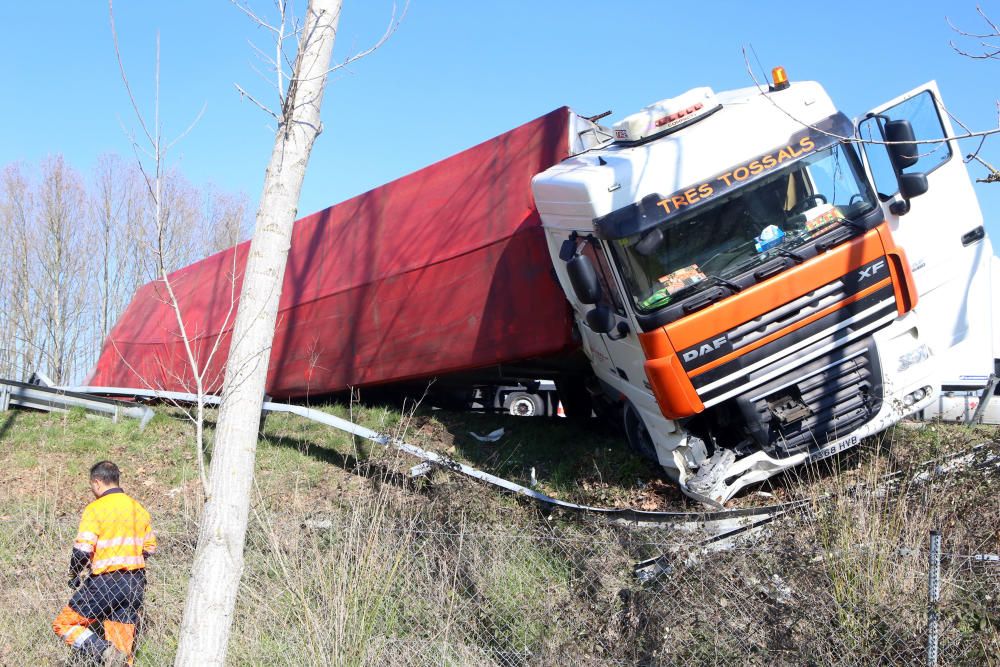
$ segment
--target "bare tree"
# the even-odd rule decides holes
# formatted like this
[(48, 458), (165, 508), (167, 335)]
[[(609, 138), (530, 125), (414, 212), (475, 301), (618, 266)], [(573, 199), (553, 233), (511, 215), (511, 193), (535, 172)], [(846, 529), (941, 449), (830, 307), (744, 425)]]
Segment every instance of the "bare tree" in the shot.
[(97, 251), (95, 265), (98, 300), (94, 323), (98, 345), (107, 338), (113, 324), (124, 309), (130, 297), (143, 281), (142, 260), (144, 254), (142, 233), (145, 208), (143, 195), (135, 170), (118, 155), (108, 154), (99, 157), (93, 175), (93, 192), (91, 196), (91, 206)]
[[(205, 463), (204, 426), (208, 387), (218, 378), (210, 377), (213, 359), (224, 337), (218, 334), (206, 353), (198, 345), (197, 336), (207, 332), (190, 332), (169, 273), (199, 256), (197, 234), (192, 231), (201, 228), (197, 223), (200, 196), (179, 173), (168, 169), (167, 156), (171, 148), (191, 131), (204, 111), (204, 107), (187, 129), (174, 139), (168, 140), (163, 136), (159, 103), (159, 36), (156, 41), (153, 116), (151, 122), (142, 111), (131, 87), (119, 46), (114, 18), (113, 0), (109, 0), (108, 5), (113, 43), (123, 85), (128, 95), (139, 131), (131, 139), (138, 169), (148, 198), (150, 224), (148, 246), (152, 259), (152, 273), (161, 291), (163, 300), (172, 310), (177, 328), (177, 337), (182, 345), (190, 373), (188, 377), (178, 378), (196, 397), (193, 412), (180, 405), (194, 425), (196, 458), (203, 490), (208, 493), (208, 478)], [(221, 324), (219, 334), (226, 329), (236, 308), (234, 293), (225, 321)], [(128, 366), (128, 360), (122, 357), (121, 362)], [(231, 279), (235, 286), (237, 279), (234, 274)]]
[(86, 216), (85, 190), (78, 174), (66, 166), (62, 157), (58, 156), (43, 161), (39, 197), (38, 214), (40, 218), (37, 242), (35, 246), (37, 275), (30, 285), (34, 293), (34, 302), (43, 314), (42, 323), (44, 330), (44, 355), (49, 376), (57, 383), (65, 382), (74, 374), (82, 323), (91, 287), (86, 266), (89, 256), (89, 239), (81, 222)]
[[(61, 384), (81, 381), (96, 361), (98, 351), (139, 285), (159, 276), (157, 255), (149, 250), (161, 242), (163, 258), (179, 267), (238, 242), (245, 229), (246, 196), (226, 193), (214, 187), (199, 190), (176, 171), (165, 172), (163, 192), (165, 233), (159, 237), (145, 179), (137, 166), (112, 153), (100, 156), (88, 183), (59, 156), (48, 158), (37, 167), (13, 163), (0, 170), (0, 263), (4, 268), (0, 277), (0, 377), (27, 379), (34, 371), (43, 371)], [(220, 373), (206, 381), (215, 387), (222, 383)], [(204, 349), (201, 356), (195, 355), (200, 368), (205, 368)]]
[[(155, 260), (153, 264), (154, 275), (158, 279), (205, 256), (204, 249), (202, 206), (202, 194), (176, 169), (163, 169), (156, 177), (160, 182), (158, 215), (150, 216), (148, 231), (150, 246), (155, 249), (152, 254)], [(166, 161), (166, 154), (162, 153), (161, 160)]]
[(26, 375), (38, 367), (42, 350), (38, 336), (38, 318), (33, 306), (31, 258), (34, 254), (32, 239), (32, 221), (34, 217), (34, 196), (21, 164), (7, 166), (0, 176), (0, 258), (7, 270), (3, 272), (4, 287), (0, 295), (0, 322), (6, 334), (0, 354), (3, 376), (27, 379)]
[[(243, 557), (261, 407), (288, 251), (302, 183), (312, 147), (321, 129), (320, 109), (341, 11), (341, 0), (310, 0), (301, 32), (287, 29), (287, 4), (282, 0), (276, 2), (280, 15), (278, 25), (267, 25), (245, 6), (239, 7), (272, 32), (277, 47), (272, 62), (277, 75), (280, 110), (276, 112), (253, 100), (270, 114), (277, 125), (250, 249), (227, 367), (211, 468), (208, 499), (201, 520), (198, 545), (184, 613), (176, 665), (222, 665), (225, 659), (239, 583), (243, 572)], [(283, 85), (285, 64), (284, 41), (292, 33), (298, 38), (298, 48), (286, 89)]]
[(202, 248), (206, 254), (213, 254), (233, 246), (249, 237), (248, 203), (245, 195), (233, 195), (222, 192), (210, 185), (205, 191), (203, 197), (204, 210), (203, 215)]

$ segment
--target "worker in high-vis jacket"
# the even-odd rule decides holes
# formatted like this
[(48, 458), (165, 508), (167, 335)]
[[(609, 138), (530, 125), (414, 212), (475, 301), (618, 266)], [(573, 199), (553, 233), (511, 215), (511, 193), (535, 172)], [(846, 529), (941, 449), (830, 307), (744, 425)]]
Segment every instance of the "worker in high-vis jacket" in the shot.
[[(73, 547), (70, 564), (70, 587), (74, 589), (72, 597), (53, 622), (54, 632), (92, 664), (121, 666), (132, 663), (135, 634), (144, 595), (146, 558), (155, 552), (156, 542), (149, 513), (119, 487), (120, 473), (118, 466), (109, 461), (101, 461), (90, 469), (90, 486), (95, 498), (84, 510)], [(103, 637), (94, 631), (98, 620), (103, 628)]]

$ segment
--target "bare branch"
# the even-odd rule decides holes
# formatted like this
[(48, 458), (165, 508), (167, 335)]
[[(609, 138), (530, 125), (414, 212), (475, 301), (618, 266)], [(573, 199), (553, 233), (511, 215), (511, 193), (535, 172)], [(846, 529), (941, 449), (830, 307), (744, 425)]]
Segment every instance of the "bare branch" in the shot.
[(967, 161), (974, 160), (978, 162), (988, 169), (991, 172), (984, 178), (978, 178), (976, 182), (985, 183), (993, 183), (1000, 182), (1000, 170), (984, 160), (974, 153), (967, 156)]
[(165, 151), (167, 151), (184, 138), (191, 132), (203, 116), (207, 108), (207, 102), (205, 102), (200, 110), (188, 127), (167, 144)]
[(978, 54), (971, 53), (959, 48), (954, 41), (949, 41), (949, 45), (960, 55), (973, 59), (995, 59), (1000, 58), (1000, 46), (996, 46), (982, 41), (981, 45), (987, 49), (994, 49), (991, 51), (987, 50), (982, 53)]
[(279, 32), (278, 28), (268, 23), (251, 10), (248, 6), (236, 0), (231, 0), (231, 4), (251, 19), (255, 23), (259, 26), (264, 28), (276, 34)]
[(977, 60), (994, 59), (1000, 59), (1000, 46), (984, 40), (1000, 38), (1000, 28), (984, 11), (981, 6), (977, 5), (976, 11), (993, 32), (982, 34), (972, 33), (959, 28), (952, 23), (951, 19), (946, 17), (949, 27), (956, 33), (965, 38), (980, 40), (979, 46), (984, 50), (980, 53), (972, 53), (958, 47), (953, 40), (949, 42), (952, 49), (962, 56)]
[(342, 62), (326, 71), (323, 75), (327, 75), (335, 71), (342, 69), (374, 52), (388, 41), (397, 30), (405, 17), (408, 10), (409, 0), (406, 0), (400, 15), (396, 17), (397, 5), (393, 4), (390, 20), (385, 32), (375, 44), (368, 48), (347, 58)]
[(282, 119), (277, 114), (257, 100), (240, 86), (237, 84), (234, 85), (240, 94), (241, 99), (245, 97), (259, 108), (271, 116), (280, 123)]
[(122, 80), (131, 104), (135, 113), (138, 122), (150, 143), (155, 143), (142, 115), (130, 86), (120, 51), (115, 24), (113, 10), (113, 0), (108, 0), (109, 13), (109, 17), (113, 43), (116, 57), (119, 67)]

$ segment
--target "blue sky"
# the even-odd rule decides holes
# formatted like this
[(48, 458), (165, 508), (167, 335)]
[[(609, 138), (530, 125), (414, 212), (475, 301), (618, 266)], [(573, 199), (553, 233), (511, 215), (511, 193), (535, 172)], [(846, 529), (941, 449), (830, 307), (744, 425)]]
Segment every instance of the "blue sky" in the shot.
[[(975, 1), (880, 3), (845, 0), (835, 3), (769, 2), (618, 2), (511, 0), (495, 3), (413, 0), (402, 26), (390, 42), (331, 81), (324, 103), (325, 131), (315, 147), (300, 204), (300, 215), (318, 210), (435, 161), (565, 104), (586, 116), (612, 109), (617, 119), (653, 101), (705, 84), (718, 90), (749, 85), (740, 46), (752, 43), (765, 69), (784, 64), (792, 78), (819, 80), (844, 112), (852, 117), (929, 79), (937, 79), (951, 112), (976, 129), (996, 127), (1000, 61), (972, 61), (954, 53), (947, 42), (955, 37), (944, 17), (975, 32), (984, 27), (975, 13)], [(273, 137), (266, 116), (235, 93), (235, 82), (262, 97), (274, 94), (252, 68), (256, 61), (247, 41), (269, 48), (267, 36), (224, 0), (173, 0), (159, 3), (117, 0), (116, 16), (124, 58), (141, 104), (151, 113), (155, 37), (159, 31), (161, 48), (161, 113), (166, 136), (177, 136), (205, 106), (203, 118), (173, 149), (168, 159), (194, 182), (244, 192), (256, 203)], [(5, 94), (0, 110), (0, 165), (17, 160), (32, 163), (57, 152), (85, 173), (102, 152), (131, 153), (121, 124), (134, 125), (114, 57), (105, 1), (52, 0), (46, 3), (5, 2), (0, 5), (0, 23), (6, 27), (0, 48)], [(338, 60), (375, 42), (390, 18), (392, 3), (386, 0), (346, 0), (335, 56)], [(1000, 237), (1000, 184), (976, 185), (989, 229), (994, 238)], [(1000, 167), (999, 135), (986, 143), (982, 156)], [(1000, 20), (1000, 0), (982, 2), (985, 12)], [(270, 0), (251, 0), (263, 13), (272, 6)]]

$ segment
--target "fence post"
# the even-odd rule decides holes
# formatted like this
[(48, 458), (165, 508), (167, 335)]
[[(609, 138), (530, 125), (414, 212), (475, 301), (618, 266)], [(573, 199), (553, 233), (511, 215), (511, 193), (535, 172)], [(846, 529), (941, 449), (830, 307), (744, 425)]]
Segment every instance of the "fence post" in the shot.
[(928, 576), (928, 614), (926, 663), (928, 667), (935, 667), (938, 662), (938, 634), (940, 583), (941, 546), (941, 535), (939, 530), (931, 530), (930, 535), (930, 542)]

